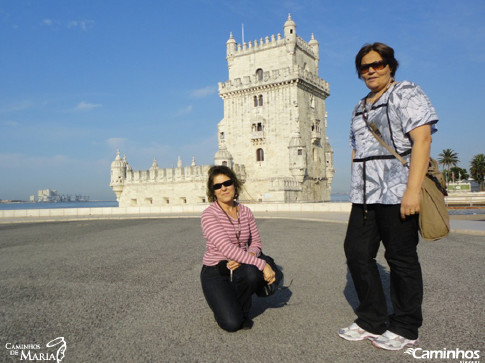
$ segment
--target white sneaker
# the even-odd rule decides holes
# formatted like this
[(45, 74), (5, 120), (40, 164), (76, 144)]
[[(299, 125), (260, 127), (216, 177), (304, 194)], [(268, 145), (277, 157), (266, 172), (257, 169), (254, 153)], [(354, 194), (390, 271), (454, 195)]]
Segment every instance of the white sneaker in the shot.
[(352, 323), (349, 327), (345, 328), (339, 329), (338, 334), (340, 337), (349, 341), (360, 341), (366, 339), (368, 339), (373, 340), (373, 339), (378, 337), (380, 335), (371, 333), (363, 329), (355, 323)]
[(408, 339), (389, 331), (386, 331), (381, 335), (376, 338), (372, 343), (374, 346), (382, 349), (395, 351), (396, 350), (400, 350), (407, 346), (412, 347), (417, 344), (418, 340), (412, 340)]

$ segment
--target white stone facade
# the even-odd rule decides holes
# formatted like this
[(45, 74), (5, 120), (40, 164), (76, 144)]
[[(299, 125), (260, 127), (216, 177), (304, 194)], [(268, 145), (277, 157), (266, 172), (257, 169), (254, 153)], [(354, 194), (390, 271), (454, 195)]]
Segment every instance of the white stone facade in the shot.
[[(284, 26), (283, 36), (267, 36), (253, 42), (237, 44), (231, 33), (226, 45), (226, 51), (230, 80), (219, 84), (219, 93), (224, 102), (224, 117), (218, 125), (218, 150), (213, 161), (218, 165), (224, 164), (233, 168), (244, 183), (240, 199), (246, 202), (314, 202), (329, 201), (333, 174), (333, 153), (326, 135), (327, 122), (326, 118), (325, 101), (329, 94), (329, 84), (318, 77), (319, 45), (313, 36), (308, 43), (296, 35), (296, 26), (289, 16)], [(208, 166), (182, 167), (180, 161), (177, 168), (161, 169), (155, 163), (149, 171), (132, 171), (127, 162), (118, 154), (111, 167), (111, 185), (121, 206), (179, 204), (196, 204), (206, 202), (205, 188)]]

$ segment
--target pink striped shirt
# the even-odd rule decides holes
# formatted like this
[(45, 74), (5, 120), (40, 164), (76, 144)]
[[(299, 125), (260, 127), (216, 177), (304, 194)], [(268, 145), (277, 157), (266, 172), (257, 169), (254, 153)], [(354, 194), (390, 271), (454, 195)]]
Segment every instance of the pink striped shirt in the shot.
[[(238, 220), (231, 217), (232, 225), (225, 213), (217, 203), (213, 202), (202, 214), (201, 221), (202, 230), (206, 243), (206, 251), (203, 257), (203, 264), (207, 266), (212, 266), (216, 265), (223, 260), (233, 260), (240, 263), (255, 265), (259, 270), (263, 270), (266, 263), (265, 261), (254, 256), (259, 256), (262, 248), (261, 241), (254, 217), (250, 209), (242, 204), (238, 204), (241, 229), (239, 243), (236, 237), (236, 231), (238, 231)], [(256, 255), (251, 255), (250, 251)]]

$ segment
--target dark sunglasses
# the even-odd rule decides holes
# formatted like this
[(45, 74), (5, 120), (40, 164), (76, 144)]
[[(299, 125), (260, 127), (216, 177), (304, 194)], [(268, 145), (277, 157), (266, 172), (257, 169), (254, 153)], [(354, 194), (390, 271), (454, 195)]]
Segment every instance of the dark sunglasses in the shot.
[(368, 64), (361, 64), (360, 68), (360, 72), (361, 74), (365, 74), (368, 73), (370, 68), (372, 67), (374, 71), (378, 71), (383, 69), (387, 66), (387, 62), (383, 60), (381, 61), (375, 62)]
[(222, 188), (222, 186), (228, 187), (234, 184), (234, 181), (230, 179), (226, 181), (221, 183), (213, 184), (213, 190), (217, 190)]

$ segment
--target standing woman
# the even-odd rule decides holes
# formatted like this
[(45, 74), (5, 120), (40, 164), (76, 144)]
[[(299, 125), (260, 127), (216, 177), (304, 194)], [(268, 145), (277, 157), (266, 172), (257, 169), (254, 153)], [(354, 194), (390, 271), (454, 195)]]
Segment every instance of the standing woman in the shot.
[(275, 273), (265, 260), (259, 258), (262, 247), (260, 238), (253, 214), (250, 209), (236, 201), (240, 190), (240, 184), (234, 172), (226, 166), (212, 166), (208, 172), (207, 193), (210, 205), (202, 214), (201, 221), (202, 231), (206, 241), (206, 251), (203, 257), (203, 265), (201, 273), (201, 280), (203, 292), (209, 306), (212, 310), (216, 321), (222, 329), (232, 332), (242, 329), (250, 329), (253, 323), (248, 316), (252, 301), (252, 294), (267, 283), (272, 284), (275, 280)]
[[(432, 132), (436, 132), (437, 115), (428, 98), (420, 87), (408, 81), (396, 82), (394, 78), (398, 65), (393, 48), (381, 43), (374, 43), (361, 48), (354, 60), (358, 76), (371, 92), (358, 103), (353, 112), (351, 123), (350, 141), (352, 149), (351, 201), (352, 205), (344, 247), (348, 266), (360, 303), (356, 311), (357, 319), (348, 327), (339, 330), (338, 335), (349, 341), (371, 339), (374, 346), (388, 350), (397, 350), (417, 344), (418, 330), (422, 323), (422, 312), (423, 286), (421, 269), (417, 253), (418, 235), (418, 217), (420, 202), (420, 189), (428, 167)], [(385, 296), (375, 258), (381, 241), (385, 248), (385, 257), (390, 268), (390, 294), (394, 312), (388, 317)], [(408, 161), (410, 167), (405, 167), (380, 144), (370, 131), (370, 127), (377, 129), (384, 141)]]

